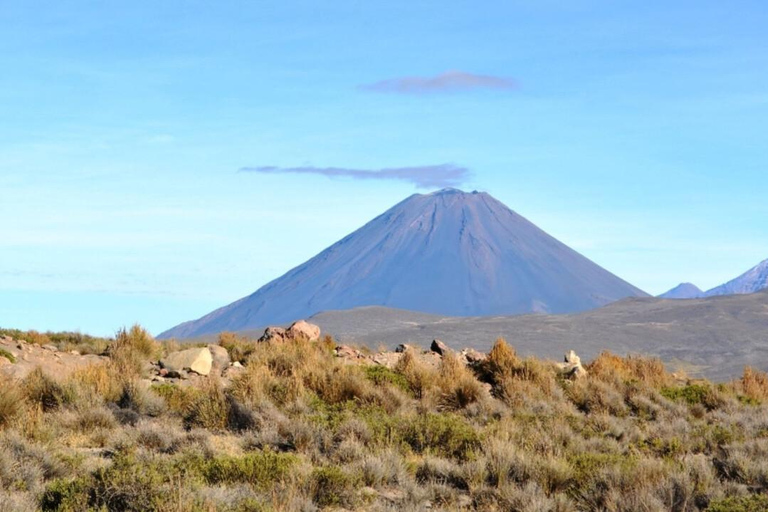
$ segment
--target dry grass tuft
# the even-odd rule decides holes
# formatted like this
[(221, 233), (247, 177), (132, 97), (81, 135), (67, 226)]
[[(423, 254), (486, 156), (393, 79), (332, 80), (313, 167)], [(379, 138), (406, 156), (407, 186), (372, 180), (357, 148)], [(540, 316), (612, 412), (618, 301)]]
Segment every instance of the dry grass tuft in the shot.
[(425, 365), (414, 352), (413, 349), (408, 349), (400, 358), (396, 364), (395, 371), (405, 377), (411, 390), (417, 399), (423, 398), (427, 396), (429, 392), (437, 386), (438, 376), (437, 372)]
[(8, 377), (0, 375), (0, 429), (8, 425), (23, 410), (24, 404), (24, 398), (17, 384)]
[(740, 393), (748, 399), (762, 403), (768, 399), (768, 374), (755, 370), (747, 365), (744, 370), (742, 378), (732, 384), (736, 391)]
[(138, 325), (133, 325), (130, 330), (122, 329), (116, 334), (114, 342), (110, 345), (108, 353), (118, 373), (128, 378), (141, 375), (147, 362), (159, 358), (162, 353), (162, 346), (144, 329)]
[(675, 380), (671, 373), (667, 372), (661, 359), (648, 357), (636, 356), (621, 357), (606, 351), (600, 354), (595, 360), (586, 365), (588, 372), (595, 378), (611, 383), (617, 383), (631, 381), (638, 381), (654, 389), (658, 389), (674, 384)]

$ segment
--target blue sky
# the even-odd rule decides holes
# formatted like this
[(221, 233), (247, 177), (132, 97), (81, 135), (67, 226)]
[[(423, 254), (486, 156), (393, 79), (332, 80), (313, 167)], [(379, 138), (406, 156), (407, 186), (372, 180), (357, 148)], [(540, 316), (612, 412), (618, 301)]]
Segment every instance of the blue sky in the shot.
[[(375, 170), (452, 165), (472, 173), (461, 188), (485, 190), (556, 237), (628, 281), (655, 295), (685, 280), (709, 289), (768, 257), (768, 31), (768, 8), (763, 2), (555, 2), (545, 1), (495, 2), (257, 2), (0, 2), (0, 326), (40, 329), (76, 329), (106, 335), (136, 321), (157, 332), (242, 297), (310, 257), (408, 195), (421, 190), (408, 181), (237, 171), (257, 167)], [(471, 79), (456, 90), (439, 78), (449, 72)]]

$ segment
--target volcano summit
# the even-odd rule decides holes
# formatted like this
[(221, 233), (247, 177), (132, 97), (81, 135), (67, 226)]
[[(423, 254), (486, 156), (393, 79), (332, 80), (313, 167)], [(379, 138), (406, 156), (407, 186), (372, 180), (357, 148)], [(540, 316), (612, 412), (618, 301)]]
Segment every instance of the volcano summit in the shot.
[(227, 330), (235, 331), (288, 322), (323, 311), (376, 305), (453, 316), (477, 316), (531, 313), (567, 313), (587, 310), (627, 297), (647, 295), (643, 292), (612, 274), (547, 234), (488, 194), (446, 189), (429, 194), (411, 196), (306, 262), (264, 286), (251, 295), (214, 311), (197, 320), (186, 322), (161, 334), (162, 338), (174, 337), (185, 338)]

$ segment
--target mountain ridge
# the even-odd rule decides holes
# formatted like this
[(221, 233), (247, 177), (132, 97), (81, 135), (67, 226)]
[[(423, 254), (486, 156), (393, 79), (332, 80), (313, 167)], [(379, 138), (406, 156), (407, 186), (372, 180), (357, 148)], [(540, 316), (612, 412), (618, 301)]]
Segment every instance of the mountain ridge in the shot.
[(712, 296), (736, 294), (745, 294), (754, 293), (768, 288), (768, 258), (734, 279), (712, 289), (706, 292), (706, 296)]
[(687, 299), (738, 294), (749, 294), (758, 292), (768, 288), (768, 259), (766, 259), (739, 276), (723, 284), (704, 292), (692, 283), (682, 283), (674, 288), (658, 296), (659, 298), (676, 299)]

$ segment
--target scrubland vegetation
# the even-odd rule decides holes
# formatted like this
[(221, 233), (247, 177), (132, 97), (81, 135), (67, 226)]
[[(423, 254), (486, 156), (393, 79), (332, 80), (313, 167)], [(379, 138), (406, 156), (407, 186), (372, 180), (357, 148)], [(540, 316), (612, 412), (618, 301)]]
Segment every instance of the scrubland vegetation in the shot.
[(158, 344), (138, 326), (109, 340), (80, 338), (55, 341), (110, 355), (107, 363), (83, 368), (62, 382), (36, 370), (20, 382), (0, 380), (0, 511), (22, 510), (213, 511), (374, 510), (606, 511), (768, 511), (768, 376), (746, 368), (742, 379), (723, 384), (684, 380), (668, 373), (660, 360), (604, 354), (585, 366), (590, 376), (572, 381), (562, 378), (553, 363), (519, 357), (510, 345), (499, 339), (485, 361), (469, 367), (449, 353), (435, 367), (413, 352), (406, 352), (394, 368), (356, 364), (335, 357), (333, 340), (318, 342), (257, 343), (222, 334), (221, 343), (245, 368), (229, 379), (204, 378), (182, 385), (149, 383), (143, 376), (148, 362), (177, 346)]

